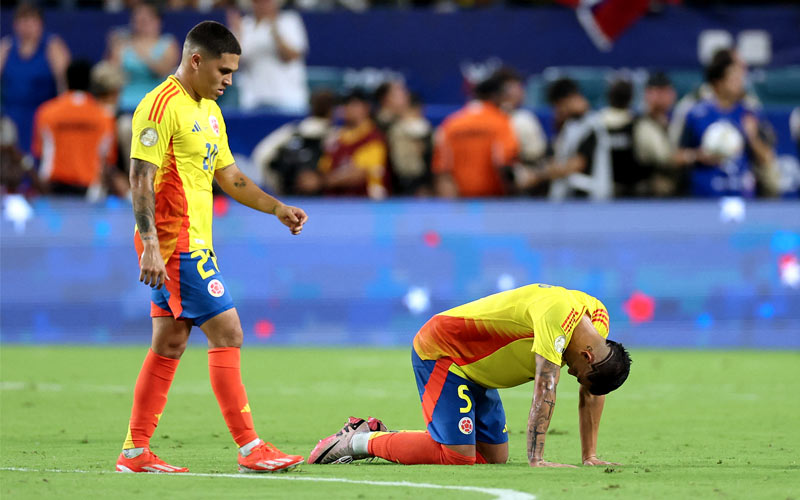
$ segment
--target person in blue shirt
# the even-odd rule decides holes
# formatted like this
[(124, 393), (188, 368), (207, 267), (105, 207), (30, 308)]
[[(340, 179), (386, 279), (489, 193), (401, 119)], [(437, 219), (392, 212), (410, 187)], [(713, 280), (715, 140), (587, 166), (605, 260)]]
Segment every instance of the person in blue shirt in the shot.
[(111, 34), (110, 41), (110, 59), (113, 64), (121, 69), (127, 79), (119, 99), (120, 111), (132, 113), (145, 94), (161, 83), (178, 65), (180, 53), (178, 44), (172, 35), (162, 33), (162, 25), (161, 14), (155, 4), (144, 2), (134, 7), (131, 13), (130, 31), (118, 31)]
[(70, 52), (63, 40), (56, 35), (46, 32), (41, 11), (33, 5), (23, 3), (15, 10), (13, 24), (13, 34), (0, 40), (0, 111), (13, 121), (18, 131), (18, 144), (21, 151), (29, 153), (33, 126), (33, 116), (39, 105), (57, 95), (59, 90), (64, 89), (66, 67), (70, 64)]
[[(712, 91), (710, 96), (699, 101), (689, 110), (680, 143), (681, 147), (697, 150), (697, 160), (692, 167), (690, 175), (690, 191), (692, 196), (699, 197), (739, 196), (752, 197), (756, 192), (756, 174), (758, 170), (773, 168), (774, 152), (759, 134), (759, 109), (744, 99), (745, 91), (746, 66), (733, 50), (724, 49), (715, 53), (706, 69), (706, 79)], [(726, 158), (709, 152), (702, 147), (704, 134), (714, 123), (727, 122), (739, 133), (743, 146), (738, 153)]]

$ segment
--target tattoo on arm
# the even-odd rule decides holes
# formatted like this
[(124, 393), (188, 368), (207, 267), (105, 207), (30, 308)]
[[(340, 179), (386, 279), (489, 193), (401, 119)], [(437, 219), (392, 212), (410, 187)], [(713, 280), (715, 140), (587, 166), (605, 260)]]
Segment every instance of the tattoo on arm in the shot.
[(246, 182), (245, 178), (240, 176), (238, 180), (234, 181), (234, 186), (238, 188), (243, 188), (247, 186), (247, 182)]
[[(155, 171), (155, 166), (141, 160), (133, 159), (130, 176), (133, 205), (135, 220), (141, 236), (154, 230), (155, 230), (155, 195), (153, 185), (153, 175)], [(154, 235), (142, 236), (142, 241), (147, 241), (157, 239)]]
[(556, 395), (556, 386), (560, 367), (548, 362), (537, 372), (536, 381), (536, 387), (529, 417), (528, 430), (528, 461), (541, 460), (543, 456), (543, 452), (547, 431), (554, 411)]

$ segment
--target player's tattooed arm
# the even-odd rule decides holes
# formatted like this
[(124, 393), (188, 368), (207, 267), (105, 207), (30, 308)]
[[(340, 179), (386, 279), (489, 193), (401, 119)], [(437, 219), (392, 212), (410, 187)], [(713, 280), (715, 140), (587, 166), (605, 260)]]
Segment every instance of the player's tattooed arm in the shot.
[(134, 214), (139, 233), (143, 241), (157, 241), (157, 237), (155, 229), (155, 205), (154, 178), (157, 166), (151, 163), (137, 159), (133, 159), (131, 163), (130, 176), (131, 189)]
[(215, 180), (224, 191), (238, 202), (250, 208), (274, 215), (295, 234), (299, 234), (308, 218), (302, 209), (286, 205), (263, 191), (259, 186), (245, 175), (235, 163), (215, 171)]
[(144, 247), (140, 260), (140, 273), (139, 280), (149, 286), (160, 289), (168, 279), (163, 258), (160, 251), (155, 221), (155, 206), (154, 177), (158, 167), (151, 163), (137, 159), (133, 159), (131, 164), (130, 179), (133, 208), (138, 231)]
[(560, 367), (537, 354), (535, 358), (536, 362), (535, 387), (528, 423), (527, 445), (529, 465), (533, 467), (550, 466), (563, 466), (563, 465), (543, 461), (543, 453), (546, 436), (553, 413), (556, 399), (556, 388), (560, 375)]

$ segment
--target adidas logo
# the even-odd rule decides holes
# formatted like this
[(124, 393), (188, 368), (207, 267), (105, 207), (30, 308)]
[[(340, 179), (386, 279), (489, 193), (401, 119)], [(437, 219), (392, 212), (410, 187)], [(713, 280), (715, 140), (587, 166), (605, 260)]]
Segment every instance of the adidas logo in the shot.
[(251, 411), (249, 404), (250, 403), (246, 403), (244, 407), (241, 409), (241, 413), (250, 413)]
[(192, 132), (201, 132), (202, 130), (198, 122), (196, 120), (192, 129)]

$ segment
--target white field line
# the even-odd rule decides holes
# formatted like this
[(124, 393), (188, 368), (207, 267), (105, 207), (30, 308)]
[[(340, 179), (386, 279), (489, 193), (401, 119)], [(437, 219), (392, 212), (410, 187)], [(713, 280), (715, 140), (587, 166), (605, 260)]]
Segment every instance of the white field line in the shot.
[[(462, 486), (442, 485), (427, 483), (418, 483), (403, 481), (379, 481), (353, 480), (341, 478), (313, 477), (308, 477), (292, 475), (252, 474), (216, 474), (194, 473), (182, 473), (178, 474), (150, 474), (152, 475), (170, 477), (205, 477), (218, 478), (278, 480), (319, 482), (354, 484), (362, 485), (430, 489), (463, 491), (481, 493), (485, 494), (496, 500), (537, 500), (534, 495), (510, 489), (476, 487), (472, 486)], [(106, 474), (104, 472), (77, 470), (37, 469), (7, 467), (0, 469), (0, 471), (34, 472), (45, 473)]]

